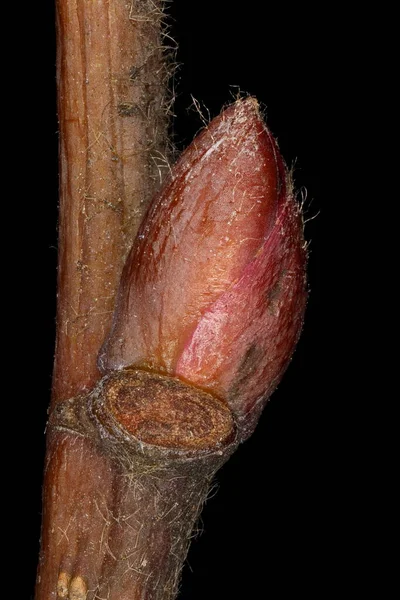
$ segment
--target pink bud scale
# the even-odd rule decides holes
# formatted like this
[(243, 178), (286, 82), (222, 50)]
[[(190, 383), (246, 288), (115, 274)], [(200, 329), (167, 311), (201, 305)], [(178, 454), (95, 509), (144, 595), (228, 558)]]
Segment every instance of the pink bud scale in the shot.
[(261, 117), (256, 100), (248, 97), (228, 107), (193, 141), (174, 166), (170, 177), (154, 200), (142, 224), (123, 271), (111, 332), (100, 353), (99, 363), (102, 370), (107, 371), (135, 366), (170, 374), (212, 392), (227, 402), (235, 416), (242, 439), (251, 433), (266, 401), (280, 380), (292, 354), (301, 330), (306, 300), (305, 268), (306, 256), (301, 212), (294, 196), (292, 182), (276, 143)]

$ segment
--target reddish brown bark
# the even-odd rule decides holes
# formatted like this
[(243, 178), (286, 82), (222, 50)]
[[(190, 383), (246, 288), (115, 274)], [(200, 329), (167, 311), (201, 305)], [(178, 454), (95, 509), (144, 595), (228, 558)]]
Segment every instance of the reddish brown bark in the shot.
[[(143, 212), (154, 190), (160, 184), (160, 169), (165, 151), (166, 129), (165, 100), (167, 72), (163, 56), (160, 24), (162, 0), (111, 1), (57, 0), (58, 61), (57, 66), (60, 136), (60, 204), (57, 336), (52, 405), (90, 389), (99, 378), (96, 362), (98, 350), (109, 327), (115, 294), (125, 257), (131, 245)], [(96, 597), (95, 589), (101, 578), (104, 559), (110, 555), (108, 536), (113, 520), (107, 521), (115, 504), (115, 497), (122, 493), (122, 483), (112, 462), (91, 440), (76, 433), (49, 431), (45, 475), (41, 551), (36, 593), (37, 600), (65, 597), (79, 599)], [(118, 589), (107, 593), (108, 598), (124, 598)]]
[(115, 293), (125, 258), (134, 238), (144, 209), (160, 181), (156, 163), (165, 151), (166, 121), (164, 112), (166, 72), (162, 54), (160, 25), (162, 1), (155, 0), (127, 2), (121, 0), (59, 0), (57, 4), (58, 52), (58, 97), (60, 132), (60, 205), (57, 340), (53, 394), (54, 401), (75, 395), (93, 385), (99, 376), (96, 364), (97, 353), (109, 326)]

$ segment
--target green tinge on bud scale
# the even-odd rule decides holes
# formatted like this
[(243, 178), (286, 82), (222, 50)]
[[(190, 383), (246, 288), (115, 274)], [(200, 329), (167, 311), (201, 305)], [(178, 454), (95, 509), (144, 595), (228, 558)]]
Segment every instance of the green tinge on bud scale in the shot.
[(170, 177), (152, 203), (136, 238), (123, 271), (111, 331), (100, 353), (99, 364), (103, 373), (135, 365), (175, 376), (215, 394), (228, 403), (234, 413), (242, 439), (251, 433), (266, 401), (278, 383), (290, 359), (301, 330), (306, 300), (305, 269), (306, 257), (301, 213), (293, 193), (291, 180), (276, 143), (260, 115), (255, 98), (246, 98), (228, 107), (199, 134), (178, 160)]

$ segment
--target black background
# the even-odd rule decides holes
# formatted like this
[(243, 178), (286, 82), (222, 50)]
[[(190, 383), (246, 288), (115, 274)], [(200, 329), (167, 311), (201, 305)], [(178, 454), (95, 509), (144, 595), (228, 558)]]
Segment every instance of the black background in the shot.
[[(303, 335), (285, 377), (269, 403), (252, 438), (243, 445), (217, 476), (218, 491), (205, 505), (200, 526), (203, 531), (193, 543), (183, 573), (180, 600), (241, 600), (245, 598), (281, 598), (300, 594), (321, 597), (335, 586), (335, 571), (346, 572), (352, 565), (332, 550), (340, 519), (343, 488), (337, 489), (332, 435), (333, 401), (330, 381), (325, 373), (327, 325), (322, 316), (322, 240), (333, 193), (323, 185), (323, 173), (338, 130), (333, 114), (338, 105), (337, 90), (345, 63), (340, 49), (346, 26), (336, 29), (330, 14), (306, 13), (303, 6), (295, 9), (283, 3), (279, 8), (252, 1), (235, 4), (227, 0), (203, 0), (199, 3), (174, 0), (169, 7), (172, 37), (178, 42), (174, 131), (176, 147), (184, 148), (202, 125), (192, 105), (191, 94), (214, 116), (240, 92), (255, 95), (266, 110), (268, 125), (278, 140), (282, 154), (289, 165), (295, 165), (296, 189), (306, 191), (306, 236), (310, 243), (309, 274), (310, 295)], [(27, 284), (16, 274), (19, 321), (28, 344), (21, 369), (17, 370), (25, 404), (24, 413), (26, 454), (24, 460), (24, 554), (27, 558), (25, 598), (32, 597), (40, 535), (41, 485), (44, 454), (46, 413), (50, 392), (55, 330), (57, 235), (57, 120), (56, 116), (54, 7), (51, 0), (38, 4), (28, 35), (26, 57), (18, 65), (23, 92), (18, 99), (21, 133), (27, 141), (22, 151), (25, 168), (14, 177), (23, 193), (26, 213), (16, 245), (21, 247), (24, 264), (32, 276)], [(14, 217), (19, 218), (17, 202)], [(27, 301), (31, 310), (24, 310)]]

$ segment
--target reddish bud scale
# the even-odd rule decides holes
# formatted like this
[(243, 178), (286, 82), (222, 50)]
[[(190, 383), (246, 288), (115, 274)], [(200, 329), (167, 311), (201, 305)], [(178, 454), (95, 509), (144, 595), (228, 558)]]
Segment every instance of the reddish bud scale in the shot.
[(99, 364), (104, 372), (135, 365), (174, 375), (213, 392), (226, 400), (235, 414), (244, 437), (252, 430), (266, 400), (275, 387), (288, 363), (301, 329), (306, 299), (305, 282), (305, 254), (301, 214), (293, 195), (290, 179), (275, 142), (260, 116), (256, 99), (250, 98), (237, 102), (225, 110), (194, 140), (175, 165), (170, 178), (154, 201), (140, 229), (123, 271), (111, 332), (100, 353)]

